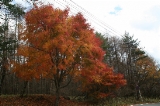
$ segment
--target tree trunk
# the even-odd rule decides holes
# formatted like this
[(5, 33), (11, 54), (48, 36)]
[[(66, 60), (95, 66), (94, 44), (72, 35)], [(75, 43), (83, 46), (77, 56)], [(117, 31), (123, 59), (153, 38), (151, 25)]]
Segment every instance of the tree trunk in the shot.
[(21, 92), (20, 97), (23, 97), (25, 93), (25, 91), (27, 87), (28, 81), (24, 81), (24, 86)]
[(136, 99), (138, 100), (142, 99), (140, 100), (143, 101), (141, 94), (139, 85), (137, 85), (136, 88)]
[(2, 72), (0, 84), (0, 96), (2, 92), (2, 88), (4, 80), (6, 74), (5, 69), (2, 69)]
[(58, 87), (56, 90), (56, 96), (55, 105), (53, 106), (59, 106), (60, 96), (60, 89)]

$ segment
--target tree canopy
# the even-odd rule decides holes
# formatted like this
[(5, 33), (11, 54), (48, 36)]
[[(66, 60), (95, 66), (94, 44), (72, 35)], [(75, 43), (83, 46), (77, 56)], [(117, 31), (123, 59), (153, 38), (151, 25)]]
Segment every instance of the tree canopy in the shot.
[[(42, 77), (53, 79), (56, 89), (57, 100), (56, 104), (58, 104), (59, 93), (60, 89), (68, 85), (72, 78), (76, 80), (78, 79), (86, 86), (92, 83), (98, 83), (105, 86), (110, 85), (114, 85), (121, 86), (125, 84), (125, 81), (121, 75), (114, 75), (111, 68), (110, 68), (103, 62), (104, 54), (105, 53), (101, 47), (101, 41), (97, 38), (92, 29), (88, 23), (86, 23), (86, 20), (81, 13), (79, 13), (73, 16), (68, 16), (69, 9), (62, 10), (54, 8), (50, 5), (44, 5), (40, 6), (36, 6), (28, 12), (26, 13), (25, 18), (26, 23), (24, 31), (20, 36), (20, 39), (22, 42), (18, 49), (18, 55), (22, 57), (22, 61), (15, 63), (15, 68), (14, 72), (21, 78), (25, 80), (29, 80), (33, 78), (38, 79)], [(61, 84), (67, 79), (69, 79), (65, 86)], [(117, 83), (118, 80), (122, 83)]]

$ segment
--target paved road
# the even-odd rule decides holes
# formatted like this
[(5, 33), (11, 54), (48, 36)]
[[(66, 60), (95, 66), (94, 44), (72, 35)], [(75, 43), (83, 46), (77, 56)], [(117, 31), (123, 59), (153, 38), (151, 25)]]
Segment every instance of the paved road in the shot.
[(130, 105), (131, 106), (160, 106), (160, 103), (145, 103), (147, 104), (142, 104)]

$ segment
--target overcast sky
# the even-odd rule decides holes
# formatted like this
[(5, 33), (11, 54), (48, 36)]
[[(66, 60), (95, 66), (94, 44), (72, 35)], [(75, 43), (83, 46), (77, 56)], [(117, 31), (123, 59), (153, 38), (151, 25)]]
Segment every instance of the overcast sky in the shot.
[[(52, 3), (56, 6), (58, 6), (62, 8), (62, 3), (66, 4), (66, 6), (68, 1), (68, 4), (73, 3), (70, 1), (73, 1), (87, 11), (92, 14), (100, 20), (104, 22), (108, 25), (112, 27), (117, 32), (124, 35), (125, 31), (126, 31), (130, 33), (130, 35), (134, 35), (135, 40), (137, 38), (140, 42), (140, 47), (144, 48), (144, 50), (148, 52), (148, 54), (155, 58), (160, 64), (160, 0), (41, 0), (43, 1)], [(88, 21), (92, 24), (93, 20), (89, 20), (90, 19), (89, 17)], [(20, 0), (15, 0), (18, 1), (22, 1)]]

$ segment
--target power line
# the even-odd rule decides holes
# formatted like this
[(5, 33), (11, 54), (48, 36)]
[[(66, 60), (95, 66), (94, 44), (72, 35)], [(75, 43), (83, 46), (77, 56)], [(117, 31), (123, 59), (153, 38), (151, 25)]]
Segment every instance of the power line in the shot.
[(92, 14), (86, 10), (84, 8), (80, 6), (76, 3), (71, 0), (70, 1), (78, 7), (83, 11), (84, 11), (84, 13), (88, 14), (90, 16), (95, 20), (105, 27), (110, 30), (110, 32), (118, 34), (120, 34), (112, 28), (104, 22), (100, 20)]
[[(73, 9), (78, 12), (75, 13), (79, 12), (83, 12), (81, 11), (76, 7), (65, 0), (65, 1), (69, 6), (70, 4), (71, 9), (72, 7), (71, 11), (73, 11)], [(81, 13), (88, 19), (91, 19), (93, 23), (94, 20), (94, 23), (95, 23), (100, 26), (103, 27), (102, 25), (97, 22), (84, 13)], [(102, 30), (98, 28), (100, 30), (103, 32)], [(89, 21), (90, 20), (88, 20), (88, 21)]]

